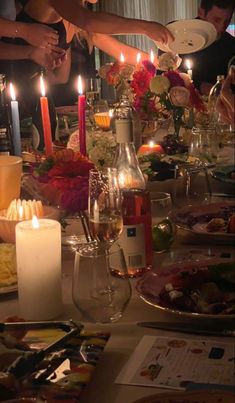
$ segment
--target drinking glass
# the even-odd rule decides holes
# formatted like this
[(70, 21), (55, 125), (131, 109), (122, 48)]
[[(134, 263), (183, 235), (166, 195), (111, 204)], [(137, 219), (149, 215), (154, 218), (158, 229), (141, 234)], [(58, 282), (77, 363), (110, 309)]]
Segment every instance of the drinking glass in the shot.
[(92, 169), (89, 174), (89, 193), (88, 212), (90, 232), (95, 240), (99, 243), (100, 247), (107, 252), (111, 246), (118, 238), (122, 230), (123, 226), (122, 211), (121, 213), (122, 206), (121, 195), (119, 187), (117, 169), (115, 168), (107, 168), (102, 171), (99, 171)]
[(218, 133), (216, 127), (212, 126), (199, 126), (201, 127), (196, 127), (192, 129), (192, 134), (189, 146), (189, 156), (195, 157), (199, 159), (202, 163), (206, 164), (216, 162), (217, 157), (219, 149)]
[[(96, 322), (105, 323), (114, 322), (121, 318), (131, 296), (131, 287), (127, 272), (127, 269), (124, 256), (123, 251), (118, 245), (114, 245), (109, 253), (108, 268), (105, 263), (107, 263), (105, 250), (99, 247), (98, 243), (86, 243), (78, 247), (75, 258), (73, 281), (72, 295), (74, 303), (83, 316), (85, 320)], [(121, 277), (114, 275), (117, 271), (123, 274)]]
[(174, 239), (175, 230), (175, 226), (172, 211), (172, 202), (170, 193), (160, 192), (153, 192), (150, 194), (151, 198), (151, 204), (152, 222), (153, 248), (155, 252), (161, 253), (167, 251), (170, 247)]
[(0, 210), (7, 208), (12, 200), (19, 198), (20, 194), (21, 183), (22, 167), (22, 158), (17, 156), (0, 155)]

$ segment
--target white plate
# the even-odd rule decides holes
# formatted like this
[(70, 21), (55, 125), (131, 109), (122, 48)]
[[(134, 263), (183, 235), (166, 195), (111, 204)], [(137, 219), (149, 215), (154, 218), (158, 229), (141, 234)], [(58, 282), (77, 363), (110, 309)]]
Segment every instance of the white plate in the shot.
[(214, 264), (227, 263), (233, 261), (231, 258), (211, 258), (211, 260), (208, 259), (195, 262), (181, 262), (158, 268), (157, 272), (152, 271), (145, 273), (143, 277), (137, 282), (136, 289), (140, 296), (140, 298), (150, 305), (161, 310), (183, 318), (188, 318), (192, 320), (212, 320), (234, 320), (235, 314), (226, 314), (222, 313), (216, 314), (209, 313), (191, 312), (183, 310), (179, 310), (176, 306), (174, 307), (167, 306), (160, 298), (160, 293), (165, 285), (172, 282), (172, 278), (183, 272), (190, 272), (194, 273), (196, 269), (200, 269)]
[(161, 43), (155, 42), (159, 49), (165, 52), (172, 52), (180, 54), (188, 54), (196, 52), (200, 50), (204, 49), (210, 45), (215, 41), (217, 36), (217, 32), (213, 24), (207, 22), (199, 19), (194, 19), (190, 20), (182, 20), (167, 24), (166, 27), (171, 31), (175, 38), (173, 42), (168, 45), (162, 45)]
[(17, 285), (18, 284), (12, 284), (12, 285), (1, 287), (0, 285), (0, 295), (4, 294), (13, 293), (11, 292), (16, 292), (18, 288)]

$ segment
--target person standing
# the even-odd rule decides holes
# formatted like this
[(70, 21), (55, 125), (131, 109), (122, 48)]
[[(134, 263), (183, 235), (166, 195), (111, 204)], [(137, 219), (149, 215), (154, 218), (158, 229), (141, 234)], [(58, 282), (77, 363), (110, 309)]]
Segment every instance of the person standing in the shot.
[(210, 90), (215, 83), (218, 75), (227, 75), (229, 62), (235, 54), (235, 38), (230, 34), (226, 30), (231, 20), (235, 8), (235, 4), (234, 0), (201, 0), (201, 4), (198, 10), (198, 18), (213, 24), (217, 32), (217, 40), (206, 48), (192, 54), (180, 55), (182, 59), (181, 69), (182, 68), (186, 69), (186, 58), (191, 60), (193, 67), (193, 80), (196, 86), (202, 94), (208, 96)]

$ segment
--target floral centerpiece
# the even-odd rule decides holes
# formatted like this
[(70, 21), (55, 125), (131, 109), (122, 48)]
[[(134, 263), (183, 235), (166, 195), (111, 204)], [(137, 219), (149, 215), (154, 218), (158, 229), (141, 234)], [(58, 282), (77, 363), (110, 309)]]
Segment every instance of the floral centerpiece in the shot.
[(57, 205), (67, 212), (73, 214), (87, 209), (88, 203), (88, 181), (90, 168), (91, 169), (95, 167), (93, 163), (87, 158), (83, 156), (80, 152), (76, 152), (70, 149), (64, 149), (54, 153), (36, 166), (32, 165), (32, 175), (26, 177), (26, 180), (23, 182), (23, 186), (26, 191), (52, 205)]
[(128, 96), (140, 118), (144, 122), (169, 119), (170, 115), (173, 119), (174, 125), (174, 135), (177, 140), (179, 137), (179, 130), (183, 122), (182, 120), (185, 108), (194, 108), (199, 111), (203, 111), (205, 108), (204, 104), (189, 75), (178, 71), (181, 60), (178, 56), (171, 53), (165, 53), (159, 57), (157, 68), (152, 62), (147, 60), (137, 63), (135, 67), (118, 62), (106, 64), (100, 68), (99, 75), (118, 90), (118, 93), (125, 92)]

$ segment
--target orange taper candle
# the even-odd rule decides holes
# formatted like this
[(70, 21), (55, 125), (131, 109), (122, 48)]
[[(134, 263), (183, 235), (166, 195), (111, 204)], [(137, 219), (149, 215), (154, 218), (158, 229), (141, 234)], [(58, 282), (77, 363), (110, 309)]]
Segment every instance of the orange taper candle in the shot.
[(46, 157), (50, 156), (53, 152), (52, 138), (51, 129), (51, 125), (49, 112), (48, 101), (47, 97), (45, 95), (45, 88), (44, 81), (42, 76), (40, 76), (40, 84), (42, 97), (41, 95), (40, 99), (41, 111), (42, 119), (43, 131), (44, 135), (45, 151)]

